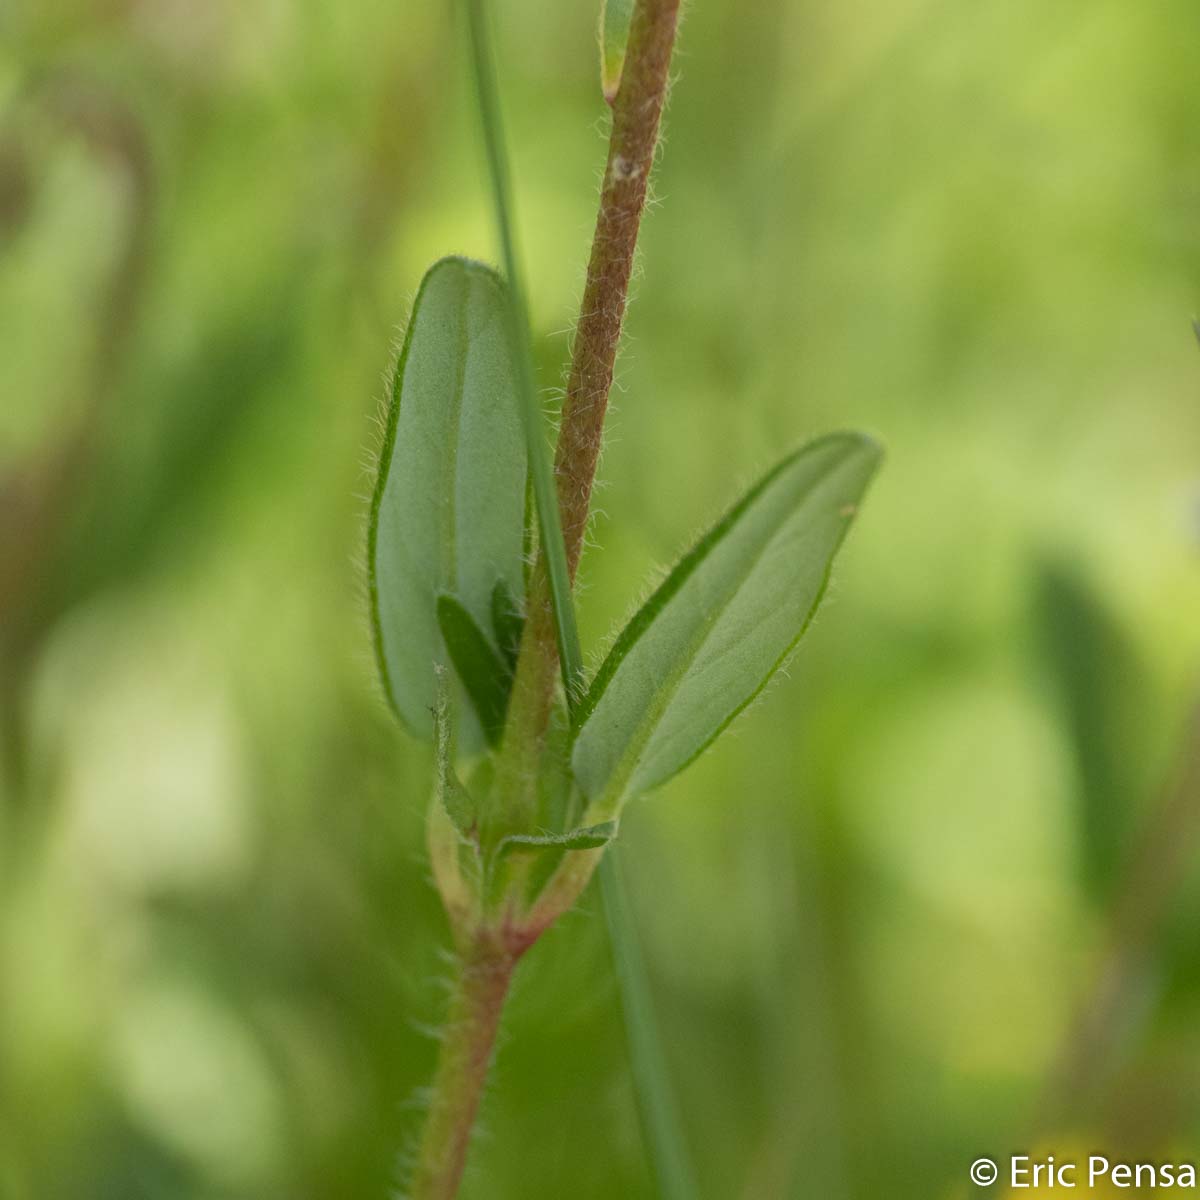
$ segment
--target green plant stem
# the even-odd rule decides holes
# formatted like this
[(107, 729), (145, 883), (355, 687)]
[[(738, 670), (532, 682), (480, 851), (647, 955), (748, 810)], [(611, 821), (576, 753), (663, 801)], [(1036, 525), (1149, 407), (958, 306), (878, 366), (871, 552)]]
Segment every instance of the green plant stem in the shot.
[(410, 1187), (410, 1200), (451, 1200), (457, 1193), (465, 1165), (471, 1134), (493, 1054), (497, 1030), (516, 961), (515, 956), (505, 950), (483, 947), (463, 954), (443, 1038), (425, 1126)]
[(641, 1126), (662, 1200), (692, 1200), (697, 1190), (655, 1016), (651, 991), (615, 847), (608, 850), (600, 862), (598, 872), (609, 929), (614, 970), (618, 983)]
[(545, 577), (552, 613), (557, 653), (568, 698), (573, 696), (582, 677), (583, 661), (570, 592), (571, 586), (560, 515), (544, 433), (544, 422), (538, 401), (530, 341), (530, 326), (512, 213), (511, 191), (494, 62), (492, 58), (483, 0), (467, 0), (473, 66), (491, 182), (496, 218), (510, 294), (510, 339), (519, 375), (527, 449), (541, 537), (541, 560), (546, 564)]

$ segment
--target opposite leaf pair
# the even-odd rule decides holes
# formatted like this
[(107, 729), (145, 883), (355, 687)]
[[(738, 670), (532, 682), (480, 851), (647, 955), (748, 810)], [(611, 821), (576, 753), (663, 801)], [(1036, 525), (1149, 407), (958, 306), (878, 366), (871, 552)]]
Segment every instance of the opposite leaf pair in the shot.
[[(500, 743), (520, 635), (527, 545), (526, 451), (509, 342), (504, 284), (492, 270), (461, 258), (435, 263), (421, 285), (396, 374), (369, 530), (372, 612), (380, 668), (392, 705), (414, 734), (433, 736), (436, 712), (446, 713), (458, 728), (457, 751), (465, 756)], [(572, 715), (566, 757), (583, 802), (582, 830), (519, 830), (484, 854), (537, 846), (571, 849), (602, 844), (628, 798), (660, 785), (694, 759), (762, 689), (803, 633), (824, 591), (831, 563), (881, 458), (877, 444), (858, 434), (838, 433), (813, 441), (778, 464), (683, 558), (620, 635)], [(438, 749), (451, 776), (454, 756), (447, 744)], [(440, 677), (454, 679), (443, 702), (437, 696)]]

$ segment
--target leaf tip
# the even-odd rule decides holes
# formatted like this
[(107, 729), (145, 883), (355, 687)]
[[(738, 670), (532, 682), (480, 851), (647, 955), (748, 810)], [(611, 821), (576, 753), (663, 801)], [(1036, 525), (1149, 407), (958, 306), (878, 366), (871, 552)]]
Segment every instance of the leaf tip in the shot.
[[(861, 464), (861, 475), (864, 485), (875, 475), (887, 455), (882, 442), (873, 436), (856, 430), (845, 430), (829, 434), (808, 446), (813, 447), (823, 442), (826, 446), (838, 446), (847, 461), (855, 460)], [(853, 512), (844, 512), (840, 515), (853, 516)]]

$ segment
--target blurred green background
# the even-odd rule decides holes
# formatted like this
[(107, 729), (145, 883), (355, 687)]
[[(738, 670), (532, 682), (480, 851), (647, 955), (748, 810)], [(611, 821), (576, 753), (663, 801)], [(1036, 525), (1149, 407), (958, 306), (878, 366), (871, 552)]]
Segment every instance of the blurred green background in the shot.
[[(886, 441), (890, 457), (841, 559), (831, 596), (786, 678), (692, 771), (629, 813), (621, 843), (684, 1121), (706, 1200), (963, 1197), (975, 1155), (1061, 1139), (1157, 1154), (1200, 1154), (1199, 727), (1188, 724), (1200, 667), (1200, 360), (1189, 323), (1200, 301), (1200, 9), (1193, 0), (691, 0), (640, 263), (579, 603), (585, 644), (597, 650), (651, 576), (782, 449), (830, 427), (865, 427)], [(363, 501), (386, 369), (423, 268), (447, 251), (496, 258), (460, 29), (446, 0), (9, 0), (0, 10), (0, 685), (4, 753), (0, 909), (0, 1196), (5, 1200), (361, 1198), (386, 1196), (415, 1129), (444, 990), (446, 929), (422, 859), (430, 752), (393, 725), (374, 679), (362, 594)], [(464, 1195), (478, 1200), (651, 1197), (602, 922), (592, 892), (524, 963)], [(493, 6), (543, 385), (554, 402), (583, 278), (606, 136), (594, 45), (595, 1), (498, 0)]]

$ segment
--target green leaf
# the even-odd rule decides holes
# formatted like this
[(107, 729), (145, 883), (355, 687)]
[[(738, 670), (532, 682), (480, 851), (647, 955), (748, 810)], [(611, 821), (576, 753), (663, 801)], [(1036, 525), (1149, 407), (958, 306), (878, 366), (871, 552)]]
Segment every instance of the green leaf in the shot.
[(601, 80), (604, 97), (610, 105), (614, 102), (620, 84), (634, 5), (634, 0), (602, 0), (600, 14), (599, 34), (600, 50)]
[(834, 557), (882, 456), (878, 445), (862, 435), (841, 432), (814, 441), (778, 464), (685, 556), (621, 634), (578, 709), (572, 761), (577, 780), (598, 815), (615, 816), (626, 797), (656, 787), (692, 761), (761, 690), (801, 637), (824, 591)]
[[(435, 664), (447, 661), (435, 605), (438, 594), (453, 594), (480, 628), (489, 626), (493, 590), (501, 581), (512, 595), (523, 596), (523, 543), (525, 518), (526, 454), (519, 398), (507, 327), (507, 301), (503, 283), (493, 270), (461, 258), (446, 258), (433, 265), (421, 284), (397, 368), (371, 512), (368, 540), (371, 604), (376, 652), (387, 694), (396, 712), (416, 735), (431, 737)], [(465, 714), (461, 735), (469, 750), (479, 741), (479, 730), (473, 714)]]
[(516, 603), (503, 580), (499, 580), (493, 590), (492, 597), (492, 626), (498, 647), (509, 668), (510, 674), (515, 671), (524, 625), (524, 619)]
[(471, 702), (489, 744), (496, 745), (502, 735), (512, 677), (512, 667), (498, 654), (466, 608), (453, 596), (442, 594), (437, 599), (437, 615), (439, 627), (449, 656)]
[(510, 835), (503, 838), (498, 845), (497, 852), (500, 857), (516, 852), (540, 852), (548, 850), (581, 850), (601, 847), (613, 840), (617, 832), (617, 821), (611, 820), (594, 825), (579, 828), (560, 834), (534, 835)]

